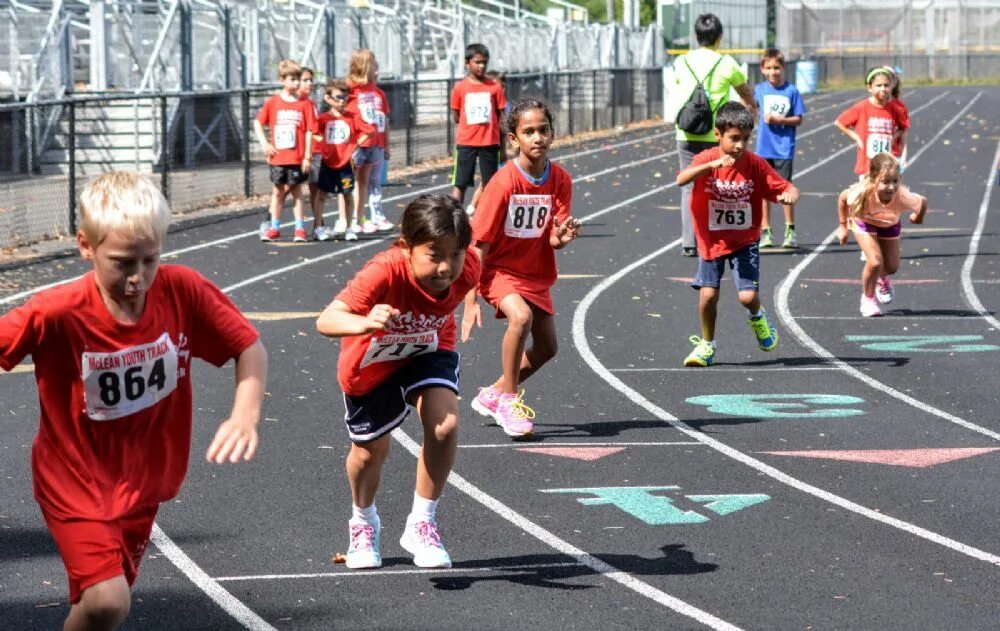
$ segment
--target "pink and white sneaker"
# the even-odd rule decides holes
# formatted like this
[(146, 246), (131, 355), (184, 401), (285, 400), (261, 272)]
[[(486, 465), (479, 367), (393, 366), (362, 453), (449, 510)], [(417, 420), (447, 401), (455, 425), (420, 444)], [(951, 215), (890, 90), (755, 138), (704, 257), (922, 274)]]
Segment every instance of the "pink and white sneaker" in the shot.
[(374, 525), (354, 520), (349, 521), (350, 542), (346, 557), (346, 567), (353, 569), (368, 569), (381, 567), (382, 561), (380, 550), (380, 523), (377, 519)]
[(407, 520), (403, 534), (400, 540), (400, 545), (414, 556), (414, 564), (423, 568), (450, 568), (452, 564), (450, 557), (444, 547), (434, 519), (424, 520), (415, 519), (411, 516)]
[(516, 394), (500, 394), (496, 411), (493, 415), (496, 422), (509, 437), (521, 437), (533, 433), (533, 420), (535, 416), (533, 409), (523, 403), (524, 390)]
[(894, 297), (894, 290), (890, 280), (889, 276), (882, 276), (877, 280), (875, 296), (879, 304), (887, 304), (891, 303)]
[(486, 387), (480, 388), (479, 392), (472, 402), (471, 407), (481, 415), (491, 418), (495, 416), (500, 397), (500, 393), (491, 385)]
[(876, 298), (863, 295), (860, 304), (860, 312), (863, 317), (879, 317), (883, 315), (883, 313)]

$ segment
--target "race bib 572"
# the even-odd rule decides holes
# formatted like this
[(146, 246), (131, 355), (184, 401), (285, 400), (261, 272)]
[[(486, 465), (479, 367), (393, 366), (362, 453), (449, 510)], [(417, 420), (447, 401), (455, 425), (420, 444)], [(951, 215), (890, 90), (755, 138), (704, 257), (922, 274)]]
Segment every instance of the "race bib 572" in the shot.
[(97, 353), (83, 352), (82, 357), (82, 374), (87, 415), (93, 421), (109, 421), (127, 416), (151, 407), (173, 392), (177, 388), (178, 360), (177, 348), (167, 333), (163, 333), (156, 341), (107, 353)]

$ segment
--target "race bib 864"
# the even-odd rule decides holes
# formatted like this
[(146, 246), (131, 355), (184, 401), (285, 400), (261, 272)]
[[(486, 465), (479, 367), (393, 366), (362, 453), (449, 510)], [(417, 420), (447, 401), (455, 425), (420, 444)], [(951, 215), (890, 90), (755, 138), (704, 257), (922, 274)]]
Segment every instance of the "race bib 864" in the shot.
[(178, 358), (177, 349), (168, 333), (163, 333), (156, 341), (107, 353), (95, 353), (83, 352), (82, 357), (82, 374), (87, 415), (93, 421), (109, 421), (133, 414), (151, 407), (173, 392), (177, 388)]

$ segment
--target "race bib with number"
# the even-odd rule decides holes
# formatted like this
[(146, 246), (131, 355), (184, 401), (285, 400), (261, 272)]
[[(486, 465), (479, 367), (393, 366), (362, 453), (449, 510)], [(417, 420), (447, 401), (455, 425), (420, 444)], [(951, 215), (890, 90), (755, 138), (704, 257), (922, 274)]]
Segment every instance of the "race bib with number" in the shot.
[(274, 147), (279, 150), (295, 149), (297, 140), (296, 125), (291, 123), (283, 123), (275, 126), (274, 133)]
[(438, 330), (432, 330), (419, 333), (391, 333), (372, 338), (369, 346), (359, 366), (362, 368), (375, 363), (391, 361), (397, 361), (436, 351), (438, 347)]
[(709, 200), (709, 231), (749, 229), (752, 225), (752, 217), (751, 204), (747, 202), (728, 202)]
[(504, 232), (507, 236), (526, 239), (531, 238), (536, 238), (543, 234), (552, 214), (552, 195), (545, 195), (514, 194), (510, 197)]
[(350, 126), (344, 120), (338, 119), (327, 122), (325, 129), (325, 143), (329, 145), (341, 145), (348, 142), (350, 135)]
[(492, 107), (491, 94), (487, 92), (466, 93), (464, 100), (466, 123), (472, 125), (486, 125), (491, 122), (492, 114)]
[(763, 103), (764, 112), (774, 114), (780, 116), (786, 116), (791, 109), (790, 99), (783, 95), (768, 94), (764, 96)]
[(93, 421), (109, 421), (127, 416), (151, 407), (172, 393), (177, 388), (178, 362), (177, 349), (167, 332), (154, 342), (107, 353), (82, 353), (82, 374), (87, 415)]
[(377, 114), (377, 122), (376, 126), (379, 133), (383, 133), (385, 131), (387, 122), (387, 117), (383, 112), (379, 111)]
[(867, 139), (866, 154), (869, 160), (880, 153), (887, 153), (891, 152), (893, 137), (888, 134), (874, 134), (869, 134)]

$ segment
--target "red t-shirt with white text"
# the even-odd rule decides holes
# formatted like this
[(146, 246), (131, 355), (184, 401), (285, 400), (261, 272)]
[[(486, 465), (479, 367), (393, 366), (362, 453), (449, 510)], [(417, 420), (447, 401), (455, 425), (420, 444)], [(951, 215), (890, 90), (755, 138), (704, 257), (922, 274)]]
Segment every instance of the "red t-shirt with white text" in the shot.
[(880, 153), (891, 152), (898, 157), (898, 146), (894, 147), (895, 132), (909, 128), (908, 116), (904, 119), (902, 111), (896, 106), (880, 107), (871, 103), (868, 98), (850, 107), (837, 118), (837, 122), (846, 127), (852, 127), (862, 140), (864, 150), (858, 150), (854, 173), (860, 175), (867, 174), (871, 158)]
[[(764, 199), (773, 202), (777, 202), (777, 196), (787, 190), (791, 184), (779, 176), (764, 159), (749, 151), (745, 151), (731, 167), (714, 169), (696, 178), (693, 183), (690, 208), (700, 257), (706, 260), (712, 260), (735, 252), (758, 241), (761, 235), (762, 203)], [(693, 166), (709, 163), (721, 157), (721, 148), (714, 147), (696, 155), (692, 161)]]
[(481, 269), (478, 256), (471, 248), (467, 251), (462, 272), (443, 297), (435, 297), (422, 288), (414, 277), (407, 254), (402, 248), (394, 247), (378, 254), (365, 265), (335, 298), (347, 304), (353, 313), (367, 315), (376, 304), (388, 304), (402, 313), (389, 321), (386, 330), (364, 335), (344, 337), (338, 363), (338, 381), (344, 393), (354, 396), (366, 395), (407, 363), (410, 357), (439, 350), (454, 350), (457, 342), (457, 328), (453, 312), (477, 282)]
[(293, 101), (286, 101), (279, 95), (274, 95), (264, 103), (256, 118), (263, 126), (268, 127), (272, 145), (277, 149), (277, 153), (268, 158), (268, 164), (275, 166), (300, 166), (305, 159), (306, 133), (316, 133), (315, 105), (308, 99), (297, 99)]
[(177, 495), (186, 474), (191, 443), (192, 411), (191, 359), (196, 356), (219, 367), (241, 353), (259, 338), (257, 332), (218, 288), (192, 269), (174, 265), (162, 265), (146, 295), (145, 309), (138, 324), (123, 324), (114, 319), (103, 302), (93, 271), (66, 285), (39, 293), (25, 304), (0, 317), (0, 367), (9, 371), (29, 354), (33, 357), (41, 410), (39, 430), (31, 451), (35, 497), (45, 513), (59, 519), (115, 520), (140, 507), (165, 501)]
[(322, 138), (320, 148), (325, 164), (332, 169), (340, 169), (350, 161), (352, 155), (358, 144), (358, 140), (363, 134), (376, 134), (374, 126), (367, 124), (358, 116), (348, 111), (338, 117), (331, 112), (325, 112), (319, 116), (319, 133)]
[(500, 120), (507, 103), (503, 88), (496, 81), (489, 79), (479, 82), (467, 77), (454, 86), (450, 99), (450, 108), (459, 113), (456, 137), (456, 145), (478, 147), (486, 147), (500, 144)]
[(376, 133), (359, 146), (366, 148), (377, 146), (385, 148), (386, 144), (386, 132), (388, 125), (389, 107), (388, 100), (384, 92), (373, 84), (357, 85), (349, 83), (350, 88), (346, 110), (357, 115), (366, 123), (375, 127)]

